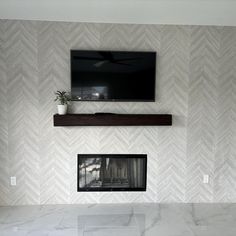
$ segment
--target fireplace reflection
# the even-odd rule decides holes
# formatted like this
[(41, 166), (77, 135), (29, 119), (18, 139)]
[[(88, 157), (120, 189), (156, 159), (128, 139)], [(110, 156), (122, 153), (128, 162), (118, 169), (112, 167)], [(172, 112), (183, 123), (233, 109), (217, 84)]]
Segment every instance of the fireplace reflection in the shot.
[[(88, 212), (78, 216), (78, 224), (79, 235), (94, 236), (106, 236), (110, 235), (119, 236), (141, 236), (139, 235), (145, 236), (146, 215), (141, 212), (141, 213), (132, 212), (124, 214), (115, 214), (117, 213), (106, 214), (106, 208), (103, 214), (92, 214)], [(116, 211), (116, 207), (112, 209)]]

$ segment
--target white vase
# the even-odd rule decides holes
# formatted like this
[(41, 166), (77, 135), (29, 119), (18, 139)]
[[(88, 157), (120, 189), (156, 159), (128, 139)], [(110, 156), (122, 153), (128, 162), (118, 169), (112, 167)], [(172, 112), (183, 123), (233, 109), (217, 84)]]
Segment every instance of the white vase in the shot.
[(65, 115), (67, 112), (67, 104), (63, 105), (57, 105), (58, 110), (58, 114), (61, 115)]

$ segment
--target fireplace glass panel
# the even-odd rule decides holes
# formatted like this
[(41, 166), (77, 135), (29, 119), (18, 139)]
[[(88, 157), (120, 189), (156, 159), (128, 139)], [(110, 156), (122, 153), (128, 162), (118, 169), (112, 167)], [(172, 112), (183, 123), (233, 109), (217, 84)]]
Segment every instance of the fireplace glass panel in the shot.
[(141, 154), (133, 155), (87, 155), (78, 155), (78, 191), (146, 191), (146, 164), (147, 160), (146, 155)]

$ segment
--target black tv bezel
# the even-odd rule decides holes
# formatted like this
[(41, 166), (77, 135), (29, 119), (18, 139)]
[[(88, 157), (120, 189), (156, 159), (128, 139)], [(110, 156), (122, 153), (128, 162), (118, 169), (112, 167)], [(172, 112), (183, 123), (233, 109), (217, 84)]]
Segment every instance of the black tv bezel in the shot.
[(75, 52), (81, 51), (88, 52), (121, 52), (130, 53), (134, 52), (141, 53), (154, 53), (155, 55), (155, 63), (154, 67), (155, 71), (154, 85), (153, 90), (153, 99), (104, 99), (100, 100), (90, 99), (76, 99), (72, 97), (71, 101), (88, 102), (155, 102), (156, 96), (156, 70), (157, 52), (155, 51), (133, 51), (115, 50), (79, 50), (81, 49), (75, 50), (77, 49), (71, 49), (70, 52), (70, 88), (72, 92), (72, 53)]
[[(147, 154), (78, 154), (77, 157), (77, 192), (119, 192), (117, 191), (126, 192), (142, 192), (146, 191), (147, 187)], [(142, 157), (144, 160), (144, 171), (145, 169), (144, 176), (144, 187), (140, 188), (80, 188), (79, 185), (79, 157), (82, 156), (94, 156), (96, 155), (98, 157), (105, 157), (109, 156), (111, 158), (120, 158), (121, 156), (125, 156), (129, 158), (133, 158)]]

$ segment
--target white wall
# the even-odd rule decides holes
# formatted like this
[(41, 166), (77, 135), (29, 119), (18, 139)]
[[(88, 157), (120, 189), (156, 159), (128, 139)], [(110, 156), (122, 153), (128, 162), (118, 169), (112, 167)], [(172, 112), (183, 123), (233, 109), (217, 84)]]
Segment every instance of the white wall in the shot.
[(14, 19), (37, 20), (64, 21), (91, 22), (119, 23), (150, 24), (173, 24), (196, 25), (215, 25), (236, 26), (236, 1), (232, 0), (39, 0), (0, 0), (0, 19)]

